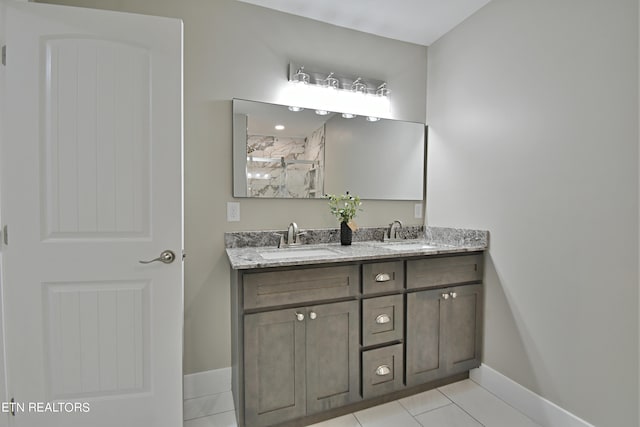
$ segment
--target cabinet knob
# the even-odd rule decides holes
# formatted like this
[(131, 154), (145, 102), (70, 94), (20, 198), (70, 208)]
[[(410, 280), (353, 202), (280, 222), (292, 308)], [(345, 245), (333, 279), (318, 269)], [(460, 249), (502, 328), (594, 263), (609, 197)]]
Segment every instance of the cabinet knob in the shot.
[(385, 324), (390, 322), (390, 320), (391, 320), (389, 315), (384, 313), (379, 315), (378, 315), (375, 320), (376, 324)]
[(305, 317), (303, 313), (296, 312), (296, 319), (299, 321), (303, 321)]
[(387, 365), (381, 365), (377, 367), (375, 373), (379, 376), (385, 376), (390, 374), (391, 372), (391, 370), (389, 366)]
[(444, 300), (447, 300), (448, 299), (450, 295), (448, 293), (444, 293), (441, 295)]
[(457, 293), (456, 292), (452, 292), (450, 293), (451, 297), (455, 299), (457, 297)]
[(309, 318), (312, 320), (315, 320), (317, 317), (317, 313), (313, 311), (312, 310), (309, 314)]
[(391, 278), (389, 274), (387, 273), (380, 273), (376, 275), (375, 280), (377, 282), (386, 282), (391, 280)]

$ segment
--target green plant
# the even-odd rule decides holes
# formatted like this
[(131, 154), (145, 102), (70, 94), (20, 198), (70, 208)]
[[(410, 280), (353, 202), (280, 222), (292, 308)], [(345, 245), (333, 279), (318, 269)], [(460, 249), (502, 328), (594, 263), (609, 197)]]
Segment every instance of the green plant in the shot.
[(329, 199), (329, 203), (330, 212), (341, 222), (349, 223), (356, 215), (357, 211), (363, 211), (360, 207), (362, 204), (359, 197), (351, 195), (348, 193), (341, 195), (325, 195)]

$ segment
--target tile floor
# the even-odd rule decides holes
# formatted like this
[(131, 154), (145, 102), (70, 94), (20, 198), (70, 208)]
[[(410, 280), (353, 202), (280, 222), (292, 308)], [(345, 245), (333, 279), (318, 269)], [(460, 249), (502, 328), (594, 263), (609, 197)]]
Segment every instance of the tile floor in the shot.
[[(465, 380), (436, 389), (316, 424), (312, 427), (480, 427), (542, 427), (471, 380)], [(184, 427), (236, 427), (231, 391), (219, 394), (185, 401), (184, 412), (185, 416)]]

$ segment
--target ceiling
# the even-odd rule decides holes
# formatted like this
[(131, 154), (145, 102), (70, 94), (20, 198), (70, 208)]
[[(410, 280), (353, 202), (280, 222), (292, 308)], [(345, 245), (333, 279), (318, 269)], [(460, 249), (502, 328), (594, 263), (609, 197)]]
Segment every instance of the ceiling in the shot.
[(428, 46), (490, 1), (490, 0), (328, 0), (238, 0), (245, 2), (339, 26), (398, 40)]

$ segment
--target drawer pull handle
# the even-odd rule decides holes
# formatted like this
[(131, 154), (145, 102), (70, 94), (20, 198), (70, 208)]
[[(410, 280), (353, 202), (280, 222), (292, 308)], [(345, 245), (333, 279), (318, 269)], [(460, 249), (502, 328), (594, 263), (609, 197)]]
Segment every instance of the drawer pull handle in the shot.
[(391, 320), (389, 315), (385, 314), (381, 314), (376, 317), (375, 322), (378, 324), (385, 324), (390, 322)]
[(443, 299), (446, 300), (448, 299), (450, 295), (447, 293), (443, 293), (442, 296)]
[(457, 293), (455, 292), (451, 292), (450, 294), (453, 299), (457, 298)]
[(375, 280), (377, 282), (386, 282), (391, 280), (391, 278), (389, 274), (387, 273), (380, 273), (376, 275)]
[(313, 311), (312, 310), (309, 314), (309, 318), (312, 320), (315, 320), (317, 317), (317, 313)]
[(305, 314), (297, 312), (295, 313), (297, 321), (304, 321), (305, 316), (303, 315)]
[(381, 365), (377, 367), (375, 373), (379, 376), (385, 376), (390, 374), (391, 372), (391, 370), (389, 366), (387, 365)]

